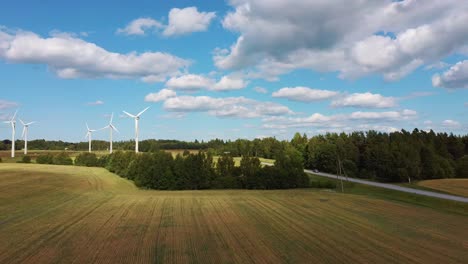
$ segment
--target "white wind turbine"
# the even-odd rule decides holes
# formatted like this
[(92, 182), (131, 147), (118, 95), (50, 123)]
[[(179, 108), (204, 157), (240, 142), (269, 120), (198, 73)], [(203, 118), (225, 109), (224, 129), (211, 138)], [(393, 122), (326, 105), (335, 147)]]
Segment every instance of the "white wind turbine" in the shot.
[(15, 156), (15, 136), (16, 126), (16, 122), (15, 117), (16, 119), (17, 110), (16, 110), (13, 116), (9, 121), (5, 121), (4, 123), (7, 123), (11, 125), (12, 129), (12, 144), (11, 157), (14, 158)]
[(19, 119), (22, 125), (23, 125), (23, 129), (22, 136), (24, 140), (24, 153), (26, 156), (27, 152), (28, 135), (29, 125), (35, 123), (35, 121), (27, 123), (25, 123), (20, 119)]
[(147, 107), (136, 115), (133, 115), (125, 111), (123, 111), (124, 113), (130, 117), (135, 119), (135, 152), (137, 153), (139, 152), (138, 148), (139, 138), (138, 140), (139, 134), (139, 129), (138, 122), (139, 124), (140, 115), (144, 113), (149, 107)]
[(112, 124), (113, 118), (113, 114), (112, 112), (109, 124), (103, 128), (101, 129), (104, 129), (109, 128), (110, 134), (110, 147), (109, 152), (112, 153), (113, 151), (113, 131), (119, 132), (116, 127)]
[(85, 138), (88, 137), (89, 143), (89, 151), (90, 153), (92, 149), (91, 146), (92, 136), (92, 132), (98, 131), (96, 130), (90, 129), (87, 123), (86, 122), (87, 132), (85, 136)]

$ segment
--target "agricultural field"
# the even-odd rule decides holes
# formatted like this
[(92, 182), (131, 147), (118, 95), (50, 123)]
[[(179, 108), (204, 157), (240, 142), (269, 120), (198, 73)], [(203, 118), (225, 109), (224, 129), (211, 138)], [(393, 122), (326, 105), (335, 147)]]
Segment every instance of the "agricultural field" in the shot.
[(428, 188), (441, 191), (452, 194), (461, 196), (468, 197), (468, 179), (439, 179), (435, 180), (427, 180), (418, 182), (418, 185)]
[(0, 263), (236, 263), (408, 263), (465, 263), (468, 258), (468, 207), (462, 204), (452, 203), (457, 209), (449, 212), (406, 202), (359, 194), (347, 193), (343, 194), (330, 190), (309, 189), (270, 191), (228, 190), (212, 191), (161, 191), (139, 190), (132, 183), (101, 168), (5, 163), (0, 165), (0, 256)]

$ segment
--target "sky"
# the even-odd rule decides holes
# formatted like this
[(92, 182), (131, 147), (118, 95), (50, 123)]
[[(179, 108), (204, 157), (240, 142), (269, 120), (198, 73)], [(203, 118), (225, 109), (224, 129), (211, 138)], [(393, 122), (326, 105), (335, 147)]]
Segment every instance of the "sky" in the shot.
[[(289, 139), (297, 132), (313, 135), (329, 132), (345, 132), (373, 130), (385, 132), (419, 129), (466, 134), (468, 127), (468, 1), (410, 0), (403, 1), (345, 0), (328, 1), (295, 0), (166, 1), (113, 1), (112, 5), (104, 1), (6, 1), (0, 10), (0, 121), (8, 120), (18, 109), (18, 117), (25, 122), (36, 121), (29, 129), (29, 139), (85, 141), (86, 122), (92, 130), (108, 125), (110, 116), (114, 112), (113, 123), (120, 133), (114, 133), (114, 140), (128, 140), (134, 138), (134, 121), (121, 111), (136, 114), (148, 106), (140, 121), (140, 138), (193, 140), (252, 138), (273, 136), (280, 139)], [(0, 138), (11, 138), (11, 128), (3, 122), (0, 126)], [(93, 132), (93, 138), (108, 140), (108, 130)], [(21, 135), (22, 125), (18, 123), (17, 134)]]

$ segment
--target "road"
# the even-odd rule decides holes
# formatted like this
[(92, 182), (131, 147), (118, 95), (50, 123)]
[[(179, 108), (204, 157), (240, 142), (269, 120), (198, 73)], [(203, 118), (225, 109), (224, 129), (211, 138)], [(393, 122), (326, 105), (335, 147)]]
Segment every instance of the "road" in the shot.
[[(331, 174), (320, 172), (314, 172), (310, 170), (305, 169), (304, 172), (320, 176), (334, 179), (338, 179), (347, 180), (351, 182), (378, 187), (394, 190), (410, 193), (427, 196), (443, 199), (451, 200), (461, 202), (468, 203), (468, 198), (463, 197), (459, 196), (440, 193), (422, 190), (405, 187), (400, 186), (392, 184), (382, 183), (348, 177), (348, 178)], [(263, 165), (271, 166), (274, 164), (262, 162)]]
[[(367, 185), (390, 189), (404, 192), (417, 194), (427, 196), (455, 201), (468, 203), (468, 198), (463, 197), (454, 195), (445, 194), (434, 192), (404, 187), (392, 184), (374, 182), (366, 180), (359, 179), (347, 177), (348, 181)], [(307, 173), (315, 174), (316, 175), (330, 178), (335, 179), (339, 179), (346, 180), (346, 178), (342, 176), (339, 176), (331, 174), (319, 172), (314, 172), (311, 170), (303, 170)]]

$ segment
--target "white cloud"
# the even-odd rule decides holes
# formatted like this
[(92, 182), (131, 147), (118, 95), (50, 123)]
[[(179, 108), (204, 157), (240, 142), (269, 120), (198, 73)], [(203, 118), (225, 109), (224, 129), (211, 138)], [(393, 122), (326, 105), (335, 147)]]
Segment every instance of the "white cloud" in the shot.
[(258, 86), (257, 85), (254, 89), (255, 92), (263, 94), (267, 94), (268, 92), (268, 90), (266, 88)]
[(242, 97), (235, 97), (215, 98), (207, 96), (178, 96), (169, 98), (165, 101), (163, 106), (167, 111), (178, 112), (206, 112), (211, 115), (219, 117), (251, 118), (255, 118), (265, 116), (276, 116), (288, 114), (292, 114), (293, 112), (285, 106), (270, 102), (262, 102)]
[(457, 63), (448, 69), (448, 70), (441, 74), (437, 74), (432, 77), (432, 82), (433, 86), (438, 87), (453, 89), (460, 88), (468, 88), (468, 60), (464, 60)]
[(263, 128), (270, 129), (282, 129), (302, 127), (307, 127), (326, 128), (327, 130), (334, 129), (344, 131), (363, 130), (381, 127), (377, 130), (393, 130), (394, 127), (386, 124), (391, 123), (411, 120), (417, 117), (417, 112), (410, 110), (403, 110), (401, 111), (373, 112), (354, 112), (347, 114), (324, 115), (319, 113), (315, 113), (307, 117), (293, 117), (277, 116), (267, 117), (263, 119)]
[(166, 36), (181, 35), (190, 33), (195, 32), (206, 31), (208, 27), (212, 20), (216, 17), (215, 12), (198, 12), (197, 7), (188, 7), (183, 9), (175, 8), (171, 9), (169, 13), (169, 22), (163, 33)]
[(14, 102), (1, 99), (0, 100), (0, 110), (3, 110), (15, 107), (19, 106), (18, 105), (18, 103)]
[(398, 104), (396, 98), (392, 97), (385, 97), (379, 94), (373, 94), (369, 92), (364, 93), (355, 93), (343, 96), (332, 101), (331, 105), (334, 107), (351, 107), (374, 108), (389, 108), (394, 107)]
[(215, 91), (226, 91), (243, 89), (247, 86), (248, 82), (239, 77), (226, 75), (222, 77), (219, 81), (199, 75), (193, 74), (187, 74), (178, 77), (174, 77), (170, 79), (166, 82), (166, 87), (176, 90), (194, 91), (203, 89)]
[(327, 90), (312, 89), (307, 87), (285, 87), (277, 91), (272, 94), (273, 97), (281, 98), (285, 98), (289, 100), (296, 101), (307, 102), (311, 102), (329, 99), (334, 97), (338, 95), (338, 92), (331, 91)]
[(431, 125), (434, 123), (430, 120), (427, 120), (423, 122), (425, 125)]
[(462, 125), (457, 121), (453, 120), (445, 120), (442, 122), (442, 126), (449, 128), (458, 128)]
[(93, 106), (99, 105), (103, 105), (105, 103), (103, 101), (99, 100), (93, 102), (89, 102), (86, 104)]
[(132, 21), (124, 28), (119, 28), (116, 32), (120, 34), (131, 35), (145, 35), (146, 31), (151, 30), (156, 30), (164, 27), (161, 23), (151, 18), (139, 18)]
[(228, 2), (234, 7), (234, 11), (228, 13), (223, 20), (223, 25), (226, 29), (239, 33), (237, 41), (228, 49), (218, 49), (214, 56), (215, 65), (223, 69), (237, 69), (254, 67), (257, 76), (270, 80), (275, 80), (277, 76), (295, 69), (304, 68), (324, 72), (338, 72), (341, 78), (355, 78), (375, 73), (382, 74), (386, 80), (392, 81), (403, 77), (423, 65), (434, 63), (449, 55), (460, 51), (468, 42), (468, 2), (452, 0), (443, 1), (433, 0), (424, 1), (423, 5), (418, 1), (392, 1), (354, 0), (346, 1), (346, 5), (337, 1), (274, 0), (236, 0)]
[(380, 120), (389, 121), (398, 121), (411, 119), (417, 116), (417, 112), (413, 110), (408, 110), (406, 109), (402, 111), (398, 111), (376, 112), (364, 112), (360, 111), (351, 113), (349, 116), (350, 119), (357, 120), (382, 121)]
[(204, 76), (192, 74), (186, 74), (188, 75), (183, 75), (179, 77), (173, 77), (166, 82), (166, 87), (176, 90), (196, 90), (205, 89), (214, 85), (214, 81), (212, 79), (204, 77)]
[(212, 90), (217, 91), (224, 91), (237, 90), (242, 89), (246, 87), (248, 83), (241, 78), (236, 77), (234, 76), (230, 76), (226, 75), (221, 78), (212, 88)]
[(451, 65), (442, 61), (439, 61), (428, 65), (423, 69), (427, 70), (438, 69), (442, 69), (446, 68), (450, 66)]
[(188, 61), (167, 53), (157, 52), (145, 52), (139, 54), (135, 52), (124, 54), (112, 52), (106, 50), (94, 44), (75, 37), (65, 36), (60, 36), (45, 38), (31, 32), (19, 31), (12, 34), (6, 33), (0, 30), (0, 57), (8, 62), (17, 63), (44, 64), (59, 77), (68, 79), (77, 78), (124, 78), (161, 79), (178, 74), (189, 65)]
[(145, 101), (148, 102), (158, 102), (166, 100), (169, 98), (174, 97), (177, 95), (175, 91), (167, 89), (161, 89), (161, 90), (155, 93), (151, 93), (147, 95), (146, 94)]

